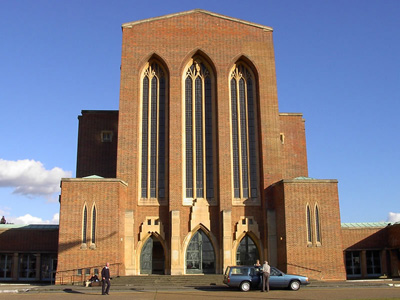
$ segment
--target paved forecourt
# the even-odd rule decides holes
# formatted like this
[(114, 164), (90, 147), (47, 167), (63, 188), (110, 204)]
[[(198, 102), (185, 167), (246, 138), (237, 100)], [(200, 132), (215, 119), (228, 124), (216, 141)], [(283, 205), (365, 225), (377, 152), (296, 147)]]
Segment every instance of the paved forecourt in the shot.
[[(268, 293), (262, 293), (258, 290), (246, 292), (241, 292), (237, 290), (225, 288), (211, 289), (190, 289), (184, 290), (180, 289), (172, 290), (136, 290), (132, 287), (131, 289), (111, 291), (109, 296), (105, 299), (140, 299), (144, 300), (151, 299), (170, 300), (189, 299), (194, 300), (207, 298), (208, 300), (217, 299), (314, 299), (318, 300), (323, 299), (327, 300), (346, 299), (400, 299), (400, 287), (381, 286), (383, 287), (331, 287), (311, 288), (305, 287), (296, 292), (285, 290), (273, 290)], [(67, 299), (94, 299), (94, 296), (100, 296), (100, 290), (64, 289), (66, 290), (42, 291), (34, 291), (15, 293), (0, 293), (0, 299), (8, 299), (12, 300), (27, 299), (52, 299), (57, 298), (58, 300)]]

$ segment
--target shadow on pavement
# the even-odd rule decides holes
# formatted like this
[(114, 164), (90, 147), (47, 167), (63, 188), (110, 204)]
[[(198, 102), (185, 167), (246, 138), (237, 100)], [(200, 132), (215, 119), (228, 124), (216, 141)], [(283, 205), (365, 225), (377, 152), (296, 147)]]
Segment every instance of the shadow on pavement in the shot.
[(67, 293), (80, 294), (84, 294), (84, 293), (70, 289), (63, 289), (63, 292)]

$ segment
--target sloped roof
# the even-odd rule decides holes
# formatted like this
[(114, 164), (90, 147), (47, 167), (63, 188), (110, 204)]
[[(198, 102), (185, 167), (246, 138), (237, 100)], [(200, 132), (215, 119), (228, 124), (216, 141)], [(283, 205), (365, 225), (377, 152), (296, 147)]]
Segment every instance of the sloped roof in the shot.
[(181, 16), (183, 16), (196, 13), (201, 13), (209, 15), (215, 17), (236, 22), (250, 26), (256, 27), (267, 31), (273, 31), (273, 28), (271, 27), (266, 26), (246, 21), (239, 19), (226, 16), (208, 11), (200, 9), (195, 9), (193, 10), (165, 15), (163, 16), (146, 19), (122, 24), (122, 28), (130, 28), (138, 24), (149, 22)]
[(342, 223), (341, 226), (343, 228), (374, 228), (385, 227), (391, 224), (392, 223), (384, 222), (364, 222), (362, 223)]

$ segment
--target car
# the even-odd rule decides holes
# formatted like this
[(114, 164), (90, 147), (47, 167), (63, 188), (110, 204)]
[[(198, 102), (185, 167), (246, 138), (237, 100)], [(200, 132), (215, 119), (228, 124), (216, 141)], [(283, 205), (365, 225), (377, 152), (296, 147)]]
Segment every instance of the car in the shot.
[[(228, 266), (225, 271), (223, 283), (231, 287), (236, 287), (245, 292), (251, 289), (257, 289), (261, 288), (262, 282), (262, 273), (259, 267), (251, 266)], [(296, 291), (300, 289), (301, 285), (305, 285), (309, 284), (308, 277), (298, 275), (294, 275), (286, 274), (275, 267), (271, 267), (269, 284), (270, 288), (287, 288), (291, 290)]]

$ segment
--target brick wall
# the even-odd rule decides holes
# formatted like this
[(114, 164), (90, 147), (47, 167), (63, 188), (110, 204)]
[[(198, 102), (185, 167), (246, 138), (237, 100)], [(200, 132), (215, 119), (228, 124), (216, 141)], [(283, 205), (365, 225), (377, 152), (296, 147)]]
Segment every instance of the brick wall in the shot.
[(363, 227), (365, 228), (342, 228), (342, 232), (343, 250), (354, 250), (375, 249), (384, 248), (388, 246), (388, 231), (386, 227), (369, 228)]
[(41, 251), (48, 252), (56, 252), (58, 247), (58, 225), (52, 225), (43, 226), (37, 225), (28, 225), (19, 227), (18, 225), (0, 225), (0, 251), (5, 252), (32, 252), (36, 251), (41, 252)]
[(282, 166), (283, 178), (290, 179), (288, 178), (304, 177), (308, 177), (307, 154), (306, 149), (305, 126), (302, 114), (288, 113), (280, 113), (280, 125), (281, 149), (283, 158), (281, 164)]
[[(62, 192), (60, 204), (60, 212), (58, 260), (57, 278), (70, 276), (76, 274), (76, 269), (95, 268), (101, 268), (107, 261), (112, 265), (111, 272), (115, 275), (124, 275), (124, 255), (123, 251), (124, 225), (123, 220), (125, 209), (125, 196), (126, 184), (120, 180), (114, 179), (62, 179)], [(87, 207), (87, 232), (86, 245), (83, 245), (82, 240), (83, 217), (84, 205)], [(91, 244), (92, 224), (92, 216), (93, 206), (96, 206), (96, 235), (95, 246)]]
[[(84, 177), (92, 175), (96, 175), (107, 178), (115, 178), (116, 176), (118, 129), (118, 111), (89, 111), (83, 110), (81, 116), (78, 117), (79, 121), (78, 141), (76, 177)], [(102, 131), (112, 132), (112, 141), (102, 141)]]
[[(312, 278), (322, 280), (341, 280), (345, 279), (345, 273), (343, 256), (339, 205), (336, 180), (284, 180), (276, 184), (283, 199), (275, 198), (278, 224), (278, 232), (277, 237), (278, 249), (287, 251), (282, 254), (287, 257), (279, 259), (278, 267), (290, 273), (297, 273), (304, 274)], [(315, 206), (318, 205), (320, 224), (321, 241), (319, 244), (316, 239), (315, 218)], [(311, 213), (311, 219), (312, 241), (308, 244), (307, 231), (307, 220), (306, 209), (308, 203)], [(281, 253), (278, 251), (278, 258)], [(285, 222), (283, 227), (281, 222)]]

